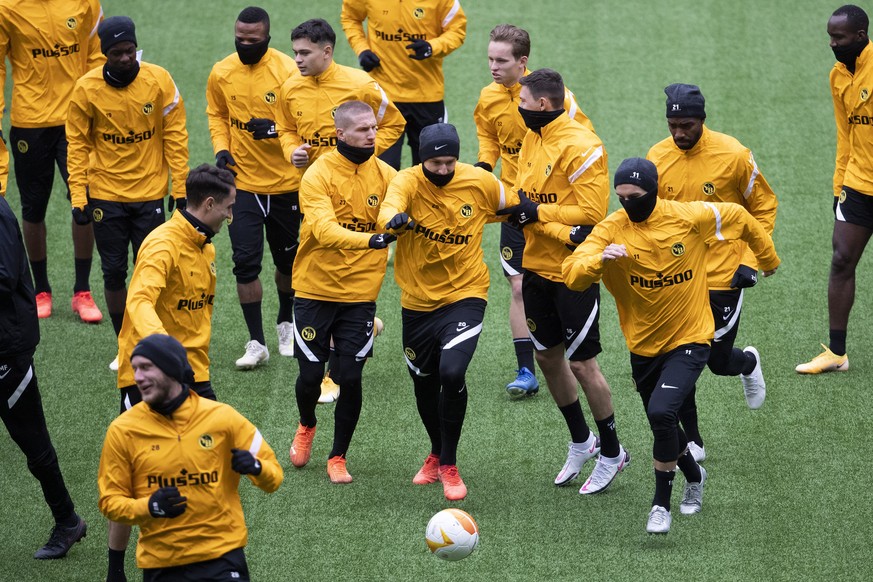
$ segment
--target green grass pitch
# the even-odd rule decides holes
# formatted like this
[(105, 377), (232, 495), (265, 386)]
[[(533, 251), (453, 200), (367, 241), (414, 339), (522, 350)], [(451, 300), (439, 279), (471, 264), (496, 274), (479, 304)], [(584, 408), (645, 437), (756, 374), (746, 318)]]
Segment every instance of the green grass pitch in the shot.
[[(613, 170), (624, 157), (645, 155), (650, 145), (667, 136), (662, 88), (673, 81), (699, 84), (707, 99), (708, 127), (734, 135), (750, 148), (781, 201), (774, 240), (784, 263), (777, 274), (749, 292), (738, 344), (759, 347), (768, 384), (768, 401), (758, 412), (747, 409), (738, 380), (702, 375), (698, 397), (709, 471), (703, 513), (689, 518), (676, 513), (670, 535), (654, 538), (643, 531), (652, 496), (651, 433), (630, 379), (628, 357), (611, 299), (605, 291), (601, 321), (604, 351), (599, 360), (613, 391), (619, 435), (634, 461), (605, 494), (589, 498), (551, 484), (565, 457), (568, 435), (562, 419), (545, 388), (536, 398), (514, 403), (503, 392), (515, 365), (507, 318), (508, 290), (497, 261), (497, 226), (489, 227), (485, 245), (493, 282), (485, 329), (468, 375), (470, 399), (458, 464), (471, 493), (458, 505), (479, 520), (480, 548), (462, 563), (443, 563), (428, 555), (423, 533), (430, 515), (447, 506), (439, 484), (416, 488), (410, 481), (428, 449), (401, 354), (398, 292), (390, 269), (377, 308), (387, 328), (365, 370), (363, 414), (348, 456), (353, 485), (331, 486), (324, 471), (333, 427), (332, 407), (321, 407), (313, 459), (302, 471), (291, 467), (287, 453), (297, 421), (293, 389), (297, 363), (279, 356), (271, 326), (277, 305), (267, 269), (264, 318), (273, 359), (262, 369), (241, 374), (233, 366), (247, 339), (236, 295), (227, 233), (217, 236), (219, 278), (212, 345), (213, 379), (217, 393), (258, 425), (286, 468), (285, 483), (270, 497), (248, 484), (241, 485), (249, 531), (248, 560), (255, 580), (637, 580), (672, 577), (679, 580), (770, 580), (871, 579), (869, 545), (873, 532), (869, 461), (873, 326), (873, 266), (868, 256), (860, 265), (849, 337), (852, 370), (845, 374), (800, 378), (793, 366), (817, 354), (827, 336), (826, 293), (830, 256), (834, 121), (826, 76), (834, 61), (824, 26), (838, 3), (817, 1), (594, 2), (461, 0), (469, 20), (466, 44), (446, 60), (447, 105), (462, 138), (462, 161), (475, 162), (476, 142), (472, 113), (480, 88), (489, 82), (486, 54), (488, 33), (495, 24), (510, 22), (528, 29), (534, 42), (530, 68), (551, 67), (562, 73), (606, 145)], [(35, 363), (50, 428), (74, 502), (89, 524), (89, 536), (63, 560), (44, 564), (30, 558), (51, 530), (51, 517), (17, 447), (0, 436), (0, 580), (101, 581), (106, 568), (106, 525), (97, 508), (96, 471), (105, 428), (116, 415), (119, 400), (107, 365), (116, 353), (109, 321), (90, 327), (77, 322), (68, 308), (73, 279), (68, 207), (57, 183), (48, 218), (50, 269), (56, 312), (43, 326)], [(191, 165), (213, 160), (205, 114), (205, 81), (213, 63), (233, 51), (233, 21), (245, 3), (103, 0), (105, 14), (132, 16), (145, 60), (165, 66), (174, 77), (187, 104)], [(261, 2), (272, 16), (272, 46), (290, 53), (289, 29), (305, 19), (324, 16), (338, 30), (337, 61), (357, 65), (339, 25), (340, 0)], [(99, 304), (104, 306), (98, 261), (90, 278)], [(130, 545), (127, 576), (139, 580)], [(18, 209), (18, 193), (13, 185), (8, 199)]]

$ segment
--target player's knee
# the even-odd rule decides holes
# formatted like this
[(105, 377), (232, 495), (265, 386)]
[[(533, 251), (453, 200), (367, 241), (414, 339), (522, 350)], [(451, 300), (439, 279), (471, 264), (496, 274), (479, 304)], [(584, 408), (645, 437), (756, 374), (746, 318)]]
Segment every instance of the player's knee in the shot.
[(105, 289), (109, 291), (120, 291), (125, 289), (127, 274), (127, 270), (119, 268), (110, 268), (103, 271), (104, 285)]
[(466, 366), (452, 365), (454, 366), (441, 366), (440, 373), (440, 379), (443, 386), (446, 390), (447, 395), (458, 391), (464, 386), (465, 382)]
[(661, 436), (675, 432), (678, 420), (677, 411), (665, 408), (658, 407), (654, 407), (650, 405), (647, 415), (650, 425), (657, 442), (659, 434)]
[(730, 369), (729, 362), (726, 358), (720, 357), (714, 359), (710, 358), (708, 362), (708, 366), (711, 372), (716, 375), (725, 376), (732, 375)]
[(320, 386), (324, 373), (324, 363), (320, 362), (311, 362), (298, 359), (300, 372), (298, 378), (298, 388), (301, 384), (307, 387)]
[(844, 249), (839, 247), (835, 247), (832, 257), (831, 268), (831, 276), (846, 276), (854, 274), (859, 258), (857, 254), (853, 252), (848, 252), (848, 249)]
[(255, 265), (247, 264), (239, 264), (234, 267), (233, 271), (237, 284), (243, 285), (251, 283), (258, 280), (261, 269), (260, 263)]

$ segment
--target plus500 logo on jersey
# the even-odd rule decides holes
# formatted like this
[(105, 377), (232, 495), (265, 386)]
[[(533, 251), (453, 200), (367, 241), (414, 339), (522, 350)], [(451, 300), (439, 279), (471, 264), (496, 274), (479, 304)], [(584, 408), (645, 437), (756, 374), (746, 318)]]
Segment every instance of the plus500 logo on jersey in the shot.
[(443, 243), (453, 245), (465, 245), (469, 244), (473, 237), (473, 235), (467, 235), (448, 233), (438, 233), (429, 228), (420, 225), (416, 225), (414, 230), (415, 234), (420, 234), (434, 242)]
[(45, 49), (47, 48), (34, 48), (30, 50), (33, 59), (41, 57), (50, 58), (55, 58), (72, 55), (80, 52), (80, 45), (77, 43), (69, 46), (64, 46), (56, 44), (53, 48)]
[(201, 294), (200, 298), (188, 299), (180, 299), (177, 305), (177, 310), (184, 310), (193, 311), (201, 309), (208, 305), (213, 305), (214, 299), (214, 295), (209, 295)]
[(152, 139), (155, 133), (155, 128), (143, 132), (135, 133), (129, 130), (128, 135), (120, 135), (105, 133), (103, 135), (103, 140), (117, 145), (138, 143)]
[(411, 34), (400, 30), (396, 33), (387, 33), (377, 30), (375, 32), (377, 38), (384, 41), (395, 42), (407, 42), (417, 40), (427, 40), (427, 34)]
[(692, 280), (693, 276), (693, 270), (689, 269), (683, 272), (665, 275), (659, 273), (657, 279), (647, 279), (634, 275), (630, 275), (630, 282), (631, 286), (637, 286), (650, 289), (666, 287), (680, 284)]
[(186, 469), (182, 469), (177, 476), (151, 475), (147, 476), (147, 488), (157, 487), (155, 488), (169, 487), (209, 485), (217, 483), (219, 479), (218, 471), (194, 473), (190, 472)]

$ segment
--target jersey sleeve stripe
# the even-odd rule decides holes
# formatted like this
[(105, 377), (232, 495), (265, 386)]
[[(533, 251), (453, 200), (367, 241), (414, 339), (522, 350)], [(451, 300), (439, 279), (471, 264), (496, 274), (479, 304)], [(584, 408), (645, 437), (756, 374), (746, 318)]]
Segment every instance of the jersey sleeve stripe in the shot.
[(443, 29), (447, 28), (450, 23), (454, 18), (460, 9), (460, 5), (459, 0), (455, 0), (452, 7), (444, 19), (442, 23), (442, 27)]
[(710, 208), (714, 214), (716, 222), (715, 236), (719, 240), (725, 240), (723, 235), (721, 231), (722, 223), (722, 218), (720, 213), (716, 207), (712, 203), (704, 202), (704, 204)]
[(382, 121), (384, 114), (387, 109), (389, 102), (387, 95), (381, 87), (377, 85), (378, 88), (381, 95), (381, 103), (378, 111), (376, 117), (378, 124)]
[(603, 146), (598, 146), (596, 150), (588, 157), (581, 167), (572, 174), (569, 178), (569, 183), (573, 183), (592, 165), (603, 156)]
[(498, 209), (503, 210), (506, 206), (506, 200), (505, 189), (502, 182), (495, 177), (498, 183), (500, 195), (499, 196), (499, 204)]
[(751, 160), (753, 167), (753, 171), (751, 175), (750, 179), (745, 190), (743, 194), (744, 199), (748, 199), (748, 198), (752, 192), (754, 185), (756, 179), (759, 174), (759, 170), (757, 165), (754, 159)]
[(89, 38), (93, 38), (97, 33), (98, 27), (104, 16), (104, 12), (101, 5), (99, 14), (96, 19), (94, 26), (90, 32)]
[(263, 438), (261, 433), (257, 428), (256, 430), (252, 442), (248, 450), (252, 455), (256, 456), (260, 450), (263, 442)]
[(175, 92), (173, 100), (170, 104), (163, 108), (163, 116), (166, 117), (178, 105), (180, 98), (179, 92), (177, 87), (174, 83), (174, 88)]
[(565, 100), (569, 102), (570, 105), (567, 111), (567, 115), (574, 120), (578, 110), (578, 105), (572, 92), (566, 89), (565, 94)]

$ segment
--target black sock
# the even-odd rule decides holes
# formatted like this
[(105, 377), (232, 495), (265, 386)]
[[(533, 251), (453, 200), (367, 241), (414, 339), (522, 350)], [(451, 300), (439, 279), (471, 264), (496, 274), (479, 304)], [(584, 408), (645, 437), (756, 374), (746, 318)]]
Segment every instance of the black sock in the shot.
[(581, 405), (578, 399), (572, 403), (559, 408), (564, 417), (571, 434), (571, 441), (574, 443), (583, 443), (587, 441), (591, 432), (585, 420)]
[(601, 453), (604, 457), (613, 458), (617, 457), (620, 453), (620, 448), (619, 441), (615, 427), (614, 414), (602, 420), (595, 420), (601, 442)]
[(122, 327), (124, 314), (123, 312), (119, 313), (114, 313), (110, 312), (109, 314), (116, 336), (119, 336)]
[(702, 477), (700, 467), (693, 457), (690, 452), (686, 452), (684, 455), (680, 456), (677, 463), (678, 467), (682, 472), (685, 478), (688, 483), (699, 483)]
[(108, 551), (108, 572), (106, 582), (125, 582), (127, 581), (124, 569), (125, 550), (114, 550), (110, 548)]
[(76, 258), (74, 261), (75, 269), (75, 276), (74, 293), (84, 291), (90, 291), (90, 286), (89, 280), (92, 264), (92, 259), (80, 259)]
[(300, 424), (306, 427), (315, 427), (317, 423), (315, 412), (320, 392), (320, 386), (314, 389), (310, 386), (306, 386), (302, 380), (302, 376), (298, 376), (295, 388), (295, 392), (300, 418)]
[(277, 290), (278, 294), (278, 310), (276, 323), (279, 324), (283, 322), (288, 322), (292, 321), (293, 307), (293, 301), (294, 295), (293, 291), (287, 293)]
[(439, 378), (435, 375), (428, 376), (413, 376), (415, 398), (418, 413), (431, 443), (431, 454), (440, 455), (442, 448), (442, 437), (440, 427), (439, 407), (440, 395), (440, 387)]
[(830, 334), (830, 342), (829, 347), (835, 355), (842, 356), (846, 354), (846, 350), (847, 330), (842, 330), (830, 329), (829, 336)]
[(523, 367), (526, 368), (532, 372), (534, 372), (534, 350), (532, 341), (528, 338), (514, 338), (513, 342), (519, 370)]
[(261, 305), (260, 301), (256, 302), (240, 304), (249, 333), (250, 339), (257, 341), (265, 346), (265, 340), (263, 328)]
[(657, 505), (663, 507), (669, 512), (671, 507), (670, 503), (672, 491), (673, 480), (675, 476), (675, 471), (660, 471), (655, 468), (655, 492), (653, 500), (653, 505)]
[(746, 360), (743, 367), (742, 374), (747, 375), (752, 373), (757, 365), (758, 361), (754, 354), (750, 352), (743, 352), (745, 356)]
[(465, 385), (462, 389), (444, 387), (440, 395), (439, 411), (442, 441), (442, 448), (440, 454), (440, 465), (457, 465), (456, 456), (465, 416), (468, 398), (468, 392)]
[(38, 294), (44, 292), (51, 293), (51, 288), (49, 284), (47, 273), (47, 260), (45, 259), (41, 261), (31, 261), (30, 264), (34, 282), (35, 293)]
[(335, 417), (334, 438), (332, 448), (328, 458), (339, 456), (344, 456), (347, 452), (360, 415), (362, 403), (362, 387), (360, 379), (355, 382), (350, 380), (344, 382), (336, 405), (334, 419)]

